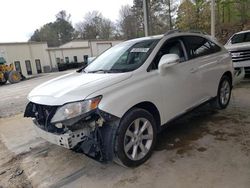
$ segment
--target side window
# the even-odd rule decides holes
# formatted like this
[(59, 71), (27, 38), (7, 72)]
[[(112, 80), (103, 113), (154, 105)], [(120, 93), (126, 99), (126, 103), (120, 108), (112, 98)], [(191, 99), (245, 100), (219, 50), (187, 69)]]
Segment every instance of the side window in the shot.
[(152, 68), (153, 69), (158, 69), (158, 65), (160, 60), (163, 55), (170, 54), (176, 54), (180, 57), (180, 61), (183, 62), (185, 61), (185, 57), (184, 52), (181, 43), (181, 41), (177, 38), (173, 39), (171, 39), (166, 41), (161, 48), (155, 57), (153, 61)]
[(184, 42), (186, 47), (189, 58), (190, 59), (191, 59), (207, 55), (218, 52), (222, 49), (221, 48), (211, 41), (208, 40), (202, 37), (196, 36), (185, 36), (184, 38)]
[(245, 34), (245, 42), (250, 42), (250, 32), (249, 32)]

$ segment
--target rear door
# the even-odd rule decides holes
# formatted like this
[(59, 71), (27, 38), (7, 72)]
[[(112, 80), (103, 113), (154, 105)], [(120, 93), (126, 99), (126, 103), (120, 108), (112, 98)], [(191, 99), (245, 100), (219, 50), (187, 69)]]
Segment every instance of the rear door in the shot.
[(222, 56), (217, 53), (221, 51), (221, 48), (218, 46), (213, 42), (203, 37), (199, 36), (185, 36), (184, 38), (183, 36), (183, 41), (186, 47), (187, 55), (188, 53), (189, 62), (195, 65), (190, 73), (195, 74), (198, 79), (199, 83), (199, 90), (201, 91), (198, 91), (199, 95), (196, 100), (197, 104), (207, 100), (212, 97), (213, 97), (214, 93), (218, 86), (218, 82), (219, 78), (221, 75), (221, 71), (219, 68), (218, 64), (221, 60), (223, 57), (223, 53)]

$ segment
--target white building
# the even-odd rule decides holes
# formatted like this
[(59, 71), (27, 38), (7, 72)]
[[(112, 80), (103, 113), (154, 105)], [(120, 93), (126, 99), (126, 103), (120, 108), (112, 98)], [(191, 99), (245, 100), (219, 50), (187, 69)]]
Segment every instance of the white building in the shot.
[(122, 41), (104, 40), (95, 40), (91, 41), (81, 40), (75, 40), (58, 47), (50, 48), (49, 49), (46, 42), (34, 42), (12, 43), (0, 43), (0, 57), (4, 57), (8, 65), (12, 63), (15, 66), (16, 70), (21, 72), (24, 76), (42, 73), (43, 72), (48, 72), (52, 70), (57, 70), (57, 63), (84, 62), (84, 58), (89, 57), (96, 57), (109, 48), (121, 42)]
[(49, 54), (47, 52), (47, 47), (48, 49), (47, 43), (35, 42), (29, 42), (27, 43), (0, 43), (0, 56), (5, 58), (4, 59), (6, 60), (7, 64), (11, 64), (11, 63), (15, 66), (16, 70), (23, 73), (23, 75), (30, 75), (39, 73), (43, 72), (43, 67), (46, 66), (50, 66)]

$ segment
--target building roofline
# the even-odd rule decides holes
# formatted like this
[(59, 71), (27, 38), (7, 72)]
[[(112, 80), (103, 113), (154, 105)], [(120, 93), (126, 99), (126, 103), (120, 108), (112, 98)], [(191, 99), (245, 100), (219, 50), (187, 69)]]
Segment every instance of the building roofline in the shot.
[(101, 42), (99, 43), (106, 42), (120, 41), (124, 41), (125, 40), (121, 40), (109, 39), (111, 40), (105, 39), (86, 39), (88, 40), (82, 39), (76, 39), (72, 40), (59, 46), (59, 48), (62, 46), (64, 46), (68, 44), (74, 42), (72, 43), (77, 42), (88, 42), (86, 43), (95, 42)]
[(1, 43), (0, 41), (0, 45), (20, 45), (35, 44), (47, 44), (47, 42), (40, 42), (31, 41), (27, 42), (5, 42)]
[(76, 49), (87, 49), (91, 47), (88, 46), (86, 47), (64, 47), (66, 48), (58, 47), (50, 47), (46, 49), (47, 51), (58, 50), (63, 50)]
[[(93, 41), (125, 41), (121, 39), (120, 40), (116, 39), (83, 39), (77, 38), (79, 39), (74, 39), (71, 41), (69, 42), (82, 41), (90, 42)], [(65, 44), (67, 44), (66, 42)]]

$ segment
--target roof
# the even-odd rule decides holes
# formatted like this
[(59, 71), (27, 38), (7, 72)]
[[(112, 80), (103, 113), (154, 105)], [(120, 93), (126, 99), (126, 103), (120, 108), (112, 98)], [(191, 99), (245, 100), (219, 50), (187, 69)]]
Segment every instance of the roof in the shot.
[(163, 38), (164, 35), (153, 35), (155, 36), (150, 36), (146, 37), (136, 38), (125, 41), (123, 42), (137, 42), (145, 40), (155, 39), (159, 39)]
[(164, 37), (165, 36), (170, 36), (174, 35), (174, 36), (191, 35), (201, 36), (205, 37), (204, 36), (210, 39), (211, 40), (216, 41), (216, 39), (209, 35), (203, 32), (199, 31), (189, 31), (173, 30), (169, 30), (169, 31), (162, 35), (158, 35), (145, 37), (137, 38), (129, 40), (127, 41), (132, 42), (137, 42), (145, 40), (156, 39), (160, 39)]
[(246, 31), (241, 31), (237, 33), (234, 34), (241, 34), (245, 33), (250, 32), (250, 30), (244, 30)]

